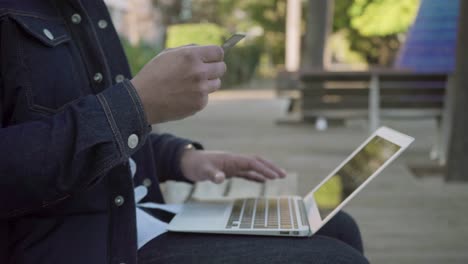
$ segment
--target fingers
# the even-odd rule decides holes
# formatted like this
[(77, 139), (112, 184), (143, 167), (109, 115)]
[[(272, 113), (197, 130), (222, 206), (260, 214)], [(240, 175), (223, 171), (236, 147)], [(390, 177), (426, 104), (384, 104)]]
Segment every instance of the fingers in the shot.
[(239, 170), (246, 171), (253, 171), (258, 173), (269, 179), (276, 179), (280, 177), (278, 173), (271, 169), (266, 165), (262, 162), (256, 158), (250, 158), (242, 156), (238, 156), (235, 161), (237, 166)]
[(225, 173), (215, 167), (211, 165), (205, 168), (205, 172), (208, 177), (208, 181), (209, 180), (217, 184), (223, 183), (226, 178), (226, 177)]
[(220, 79), (217, 79), (213, 80), (207, 80), (205, 83), (205, 88), (208, 93), (212, 93), (220, 89), (221, 85), (221, 81)]
[(223, 76), (226, 71), (226, 66), (224, 62), (219, 62), (215, 63), (211, 63), (205, 64), (206, 70), (206, 75), (207, 81), (205, 81), (205, 84), (207, 92), (210, 93), (217, 91), (221, 86), (221, 82), (220, 78)]
[(201, 46), (193, 47), (200, 56), (205, 63), (219, 62), (223, 61), (224, 57), (224, 52), (222, 48), (219, 46), (211, 45), (209, 46)]
[(287, 176), (286, 171), (278, 167), (268, 160), (265, 159), (261, 157), (256, 157), (257, 160), (261, 162), (266, 166), (278, 174), (280, 178), (285, 178)]
[(188, 44), (176, 47), (171, 48), (167, 48), (162, 51), (162, 52), (173, 51), (187, 47), (196, 46), (197, 46), (196, 44), (192, 43), (190, 44)]
[(196, 153), (202, 155), (203, 159), (193, 164), (200, 169), (193, 168), (192, 170), (197, 172), (198, 177), (194, 177), (200, 180), (209, 180), (215, 183), (222, 183), (226, 178), (235, 177), (239, 177), (258, 182), (263, 182), (270, 179), (285, 178), (285, 172), (269, 161), (260, 157), (251, 157), (228, 153), (211, 151), (213, 152), (202, 151)]
[(223, 172), (219, 171), (218, 171), (212, 175), (211, 180), (213, 182), (217, 184), (219, 184), (223, 183), (226, 178), (226, 176)]
[(210, 80), (217, 79), (223, 76), (226, 71), (226, 64), (223, 62), (218, 62), (214, 63), (209, 63), (205, 64), (205, 68), (207, 73), (207, 79)]

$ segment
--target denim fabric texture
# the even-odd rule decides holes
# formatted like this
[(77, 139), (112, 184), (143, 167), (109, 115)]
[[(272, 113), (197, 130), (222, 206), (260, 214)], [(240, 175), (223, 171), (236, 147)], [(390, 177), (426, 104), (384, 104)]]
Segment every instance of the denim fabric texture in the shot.
[[(130, 82), (131, 75), (126, 58), (106, 7), (102, 0), (0, 0), (0, 263), (118, 263), (135, 264), (137, 259), (133, 185), (141, 185), (147, 177), (151, 183), (146, 201), (163, 202), (158, 182), (168, 180), (185, 180), (179, 168), (180, 158), (184, 146), (193, 142), (166, 134), (162, 135), (152, 134), (139, 98)], [(135, 159), (139, 169), (132, 181), (128, 164), (128, 157)], [(108, 21), (108, 26), (103, 28), (97, 26), (100, 20)], [(77, 23), (71, 19), (76, 13), (82, 19)], [(138, 139), (137, 144), (129, 144), (129, 138)], [(121, 82), (120, 74), (127, 78)]]
[(313, 236), (305, 238), (291, 237), (274, 237), (252, 236), (224, 235), (177, 233), (166, 233), (152, 240), (138, 251), (139, 264), (160, 264), (169, 263), (173, 264), (186, 263), (202, 263), (206, 264), (213, 263), (235, 264), (240, 263), (271, 264), (295, 263), (332, 264), (364, 264), (369, 263), (363, 255), (363, 247), (359, 229), (355, 221), (347, 213), (339, 212), (323, 227)]
[[(179, 166), (184, 146), (190, 143), (201, 149), (201, 144), (167, 134), (152, 134), (139, 98), (130, 81), (131, 77), (128, 63), (106, 7), (102, 0), (0, 0), (0, 264), (53, 264), (57, 263), (78, 264), (137, 264), (137, 250), (134, 187), (145, 184), (149, 192), (142, 202), (164, 203), (158, 183), (168, 180), (186, 181)], [(366, 263), (361, 253), (362, 245), (358, 228), (350, 217), (339, 214), (341, 220), (334, 220), (324, 227), (322, 235), (307, 239), (176, 234), (168, 233), (150, 242), (140, 254), (142, 263), (166, 263), (202, 261), (208, 263), (238, 263), (241, 257), (247, 257), (246, 263), (274, 263), (272, 256), (276, 256), (276, 261), (323, 263)], [(138, 168), (135, 176), (132, 180), (128, 161), (131, 156)], [(98, 27), (100, 20), (107, 21), (107, 27)]]

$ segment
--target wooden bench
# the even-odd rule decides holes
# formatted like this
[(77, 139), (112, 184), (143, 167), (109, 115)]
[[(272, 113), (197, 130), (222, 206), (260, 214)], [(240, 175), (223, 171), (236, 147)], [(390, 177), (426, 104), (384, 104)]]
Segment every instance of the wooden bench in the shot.
[(416, 119), (427, 118), (436, 119), (438, 128), (438, 138), (430, 157), (435, 159), (440, 157), (444, 151), (443, 141), (445, 141), (442, 126), (442, 118), (444, 107), (445, 94), (448, 78), (447, 74), (439, 73), (417, 73), (409, 71), (385, 70), (373, 70), (352, 72), (340, 71), (304, 71), (297, 73), (280, 73), (277, 82), (277, 95), (290, 98), (290, 105), (288, 109), (288, 117), (278, 123), (294, 121), (314, 121), (320, 118), (330, 121), (338, 121), (356, 118), (368, 118), (369, 130), (374, 131), (380, 124), (381, 118)]
[(300, 104), (302, 95), (301, 90), (300, 76), (298, 72), (294, 72), (280, 71), (277, 75), (276, 80), (275, 89), (277, 97), (284, 98), (288, 98), (289, 104), (287, 109), (287, 113), (289, 118), (296, 113), (300, 113)]
[(216, 184), (207, 181), (197, 183), (193, 185), (181, 182), (175, 182), (171, 181), (161, 184), (161, 189), (163, 193), (166, 203), (183, 203), (192, 200), (203, 201), (208, 200), (232, 199), (250, 197), (272, 196), (291, 195), (297, 195), (297, 174), (288, 174), (288, 177), (263, 183), (258, 183), (238, 178), (227, 179), (223, 184)]
[(439, 122), (442, 114), (447, 79), (447, 75), (438, 73), (417, 73), (405, 71), (377, 71), (355, 72), (334, 72), (317, 71), (301, 73), (300, 78), (302, 85), (302, 117), (307, 118), (322, 117), (332, 119), (346, 119), (358, 117), (368, 117), (370, 130), (374, 130), (379, 126), (381, 117), (394, 118), (436, 118)]

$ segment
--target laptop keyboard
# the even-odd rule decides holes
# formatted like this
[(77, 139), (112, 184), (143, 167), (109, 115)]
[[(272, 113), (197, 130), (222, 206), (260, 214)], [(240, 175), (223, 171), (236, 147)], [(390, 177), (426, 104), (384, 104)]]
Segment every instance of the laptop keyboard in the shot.
[(236, 199), (233, 206), (226, 228), (251, 229), (291, 229), (298, 228), (298, 223), (296, 213), (296, 201), (290, 197), (283, 197), (279, 198), (258, 198)]

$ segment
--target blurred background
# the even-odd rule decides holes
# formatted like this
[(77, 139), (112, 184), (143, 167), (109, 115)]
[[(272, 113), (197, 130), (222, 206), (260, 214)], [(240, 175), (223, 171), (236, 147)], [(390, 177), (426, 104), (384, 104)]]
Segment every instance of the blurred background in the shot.
[[(315, 1), (308, 11), (308, 1), (266, 0), (146, 0), (106, 0), (117, 30), (122, 36), (133, 71), (137, 72), (154, 54), (164, 49), (192, 43), (201, 44), (220, 44), (234, 32), (245, 32), (248, 36), (246, 40), (231, 52), (230, 56), (226, 58), (230, 69), (226, 78), (228, 88), (234, 85), (248, 82), (256, 78), (274, 78), (277, 71), (285, 68), (287, 37), (288, 32), (290, 41), (297, 42), (290, 45), (289, 57), (302, 55), (300, 42), (305, 43), (306, 31), (312, 29), (307, 27), (316, 27), (327, 35), (324, 63), (328, 69), (367, 69), (369, 65), (390, 66), (394, 64), (400, 47), (406, 38), (406, 34), (415, 19), (421, 0), (390, 1), (392, 0), (374, 1), (337, 0), (333, 2)], [(307, 13), (316, 13), (328, 17), (323, 21), (311, 21), (307, 21)], [(294, 70), (299, 66), (300, 58), (291, 58), (295, 60), (289, 68)], [(287, 30), (287, 19), (293, 20)], [(287, 12), (288, 5), (294, 9)]]
[[(194, 187), (167, 184), (163, 186), (168, 203), (185, 201), (188, 195), (207, 198), (230, 194), (234, 196), (253, 195), (306, 194), (338, 165), (377, 127), (386, 125), (415, 137), (416, 141), (399, 159), (388, 167), (345, 208), (357, 221), (361, 228), (367, 257), (374, 263), (468, 263), (468, 121), (465, 104), (468, 99), (468, 61), (468, 2), (458, 0), (183, 0), (105, 0), (124, 45), (133, 74), (163, 49), (189, 44), (221, 44), (234, 32), (245, 32), (248, 36), (225, 55), (228, 68), (221, 90), (211, 95), (208, 107), (193, 117), (160, 125), (155, 130), (172, 133), (202, 142), (206, 148), (263, 155), (286, 169), (291, 176), (285, 181), (262, 185), (231, 181), (219, 186), (203, 183)], [(321, 193), (320, 206), (329, 209), (339, 204), (347, 187), (338, 184)]]

